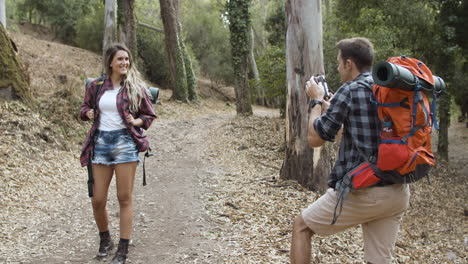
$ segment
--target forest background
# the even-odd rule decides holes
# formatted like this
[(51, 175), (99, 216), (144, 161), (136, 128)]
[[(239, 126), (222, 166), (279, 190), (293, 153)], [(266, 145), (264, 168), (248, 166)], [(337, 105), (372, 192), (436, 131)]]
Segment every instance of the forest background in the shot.
[[(466, 1), (410, 1), (406, 0), (378, 1), (331, 0), (323, 2), (323, 46), (325, 69), (330, 86), (335, 90), (339, 87), (335, 42), (342, 38), (358, 36), (368, 37), (374, 43), (376, 50), (376, 62), (384, 60), (391, 56), (406, 55), (420, 59), (426, 63), (436, 75), (441, 76), (447, 83), (448, 91), (439, 102), (439, 117), (442, 127), (448, 128), (451, 119), (460, 115), (458, 106), (466, 102), (467, 94), (466, 27), (468, 15)], [(6, 0), (7, 28), (9, 32), (19, 32), (28, 27), (38, 34), (53, 33), (53, 41), (93, 51), (98, 57), (102, 53), (104, 9), (104, 1), (60, 0)], [(197, 76), (201, 79), (208, 79), (214, 88), (233, 85), (235, 81), (231, 52), (229, 21), (226, 9), (227, 0), (182, 1), (178, 16), (181, 22), (182, 35)], [(273, 0), (245, 0), (249, 5), (250, 20), (253, 28), (254, 52), (260, 77), (255, 81), (253, 70), (249, 71), (252, 102), (270, 107), (284, 109), (286, 97), (286, 49), (285, 40), (286, 30), (285, 1)], [(454, 221), (450, 223), (443, 223), (434, 236), (414, 225), (424, 219), (415, 216), (427, 215), (426, 211), (413, 210), (409, 223), (405, 227), (406, 237), (399, 246), (401, 252), (417, 261), (431, 254), (431, 247), (443, 240), (435, 252), (456, 252), (457, 257), (466, 258), (466, 241), (438, 239), (446, 234), (459, 240), (464, 226), (458, 224), (468, 215), (461, 202), (467, 194), (461, 195), (465, 180), (454, 189), (450, 186), (460, 179), (455, 177), (442, 183), (443, 187), (437, 182), (431, 187), (416, 188), (417, 205), (427, 205), (426, 195), (440, 199), (439, 205), (447, 204)], [(81, 102), (84, 81), (88, 76), (81, 70), (76, 72), (80, 81), (67, 83), (62, 91), (57, 91), (50, 97), (33, 93), (33, 97), (40, 98), (38, 111), (54, 123), (52, 131), (39, 131), (36, 136), (48, 142), (58, 141), (54, 147), (70, 150), (69, 146), (83, 139), (86, 130), (84, 125), (76, 125), (76, 110)], [(162, 88), (169, 87), (168, 60), (164, 45), (164, 34), (146, 27), (138, 26), (137, 35), (139, 68), (150, 82)], [(137, 21), (163, 29), (159, 7), (159, 0), (137, 0), (135, 6)], [(252, 132), (272, 129), (248, 119), (233, 121), (230, 125), (240, 140), (249, 142), (256, 137), (240, 128), (253, 126)], [(291, 223), (279, 222), (282, 247), (277, 248), (282, 260), (287, 252), (284, 241)], [(280, 157), (284, 150), (283, 139), (280, 135), (278, 140), (271, 146)], [(435, 174), (438, 181), (449, 174), (442, 161)], [(272, 188), (287, 188), (275, 181), (265, 180), (258, 185), (266, 185)], [(448, 145), (438, 148), (438, 153), (443, 159), (448, 160)], [(15, 109), (22, 113), (27, 111), (13, 104), (5, 104), (2, 110), (8, 111)], [(426, 248), (415, 251), (410, 241), (426, 242)], [(259, 156), (267, 160), (270, 152), (258, 146), (264, 141), (258, 140), (257, 146), (263, 151)], [(272, 130), (282, 132), (284, 120), (275, 122)], [(450, 254), (440, 258), (454, 260)], [(455, 250), (446, 244), (456, 243)], [(99, 67), (93, 59), (91, 67)], [(249, 144), (244, 143), (238, 148), (243, 149)], [(398, 262), (407, 263), (404, 256)], [(49, 83), (42, 83), (44, 91)], [(37, 66), (33, 64), (28, 64), (29, 69)], [(429, 211), (435, 218), (438, 213)], [(26, 56), (38, 56), (26, 52)], [(346, 243), (354, 239), (350, 235)], [(272, 179), (277, 178), (277, 169)], [(327, 247), (320, 252), (329, 252)], [(67, 72), (68, 77), (76, 73)], [(243, 197), (250, 202), (251, 197)], [(443, 213), (443, 209), (433, 206)], [(265, 256), (257, 255), (261, 260)], [(451, 144), (459, 144), (458, 140)], [(446, 191), (449, 187), (452, 193)], [(239, 211), (242, 207), (233, 209)]]

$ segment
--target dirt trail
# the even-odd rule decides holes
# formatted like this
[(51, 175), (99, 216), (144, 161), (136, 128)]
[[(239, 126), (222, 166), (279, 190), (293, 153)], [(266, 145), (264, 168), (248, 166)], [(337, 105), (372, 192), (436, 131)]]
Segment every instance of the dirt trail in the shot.
[(147, 160), (148, 186), (143, 188), (139, 182), (135, 188), (136, 198), (136, 206), (134, 243), (136, 248), (132, 250), (131, 255), (132, 263), (208, 263), (220, 263), (219, 254), (220, 248), (216, 241), (210, 239), (210, 234), (216, 233), (217, 227), (208, 221), (202, 200), (202, 194), (209, 191), (202, 182), (216, 175), (214, 165), (209, 163), (203, 155), (206, 148), (207, 132), (222, 125), (229, 118), (234, 115), (226, 114), (221, 116), (217, 115), (201, 116), (191, 120), (157, 120), (154, 124), (154, 129), (150, 131), (149, 137), (154, 146), (155, 156)]

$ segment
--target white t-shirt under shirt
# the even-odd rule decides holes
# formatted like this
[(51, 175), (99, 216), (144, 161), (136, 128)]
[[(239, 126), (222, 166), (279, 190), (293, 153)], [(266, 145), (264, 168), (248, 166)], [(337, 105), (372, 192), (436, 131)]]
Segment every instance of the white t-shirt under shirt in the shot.
[(125, 128), (125, 125), (118, 111), (117, 106), (117, 94), (119, 93), (120, 87), (110, 90), (105, 91), (101, 98), (99, 102), (99, 109), (100, 121), (99, 130), (106, 131), (119, 130)]

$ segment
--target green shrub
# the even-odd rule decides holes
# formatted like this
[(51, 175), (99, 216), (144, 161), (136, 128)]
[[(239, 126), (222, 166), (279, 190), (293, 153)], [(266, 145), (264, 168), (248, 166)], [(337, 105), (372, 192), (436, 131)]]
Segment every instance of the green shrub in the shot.
[(145, 74), (149, 81), (162, 85), (167, 87), (169, 83), (170, 77), (168, 69), (168, 62), (164, 40), (164, 34), (158, 33), (152, 30), (140, 27), (139, 27), (137, 31), (137, 36), (138, 56), (142, 59), (143, 63), (138, 65), (141, 72)]
[(93, 3), (93, 8), (90, 8), (89, 12), (85, 15), (80, 17), (76, 23), (75, 27), (76, 33), (74, 40), (78, 47), (79, 47), (99, 53), (102, 51), (104, 28), (104, 7), (101, 1)]

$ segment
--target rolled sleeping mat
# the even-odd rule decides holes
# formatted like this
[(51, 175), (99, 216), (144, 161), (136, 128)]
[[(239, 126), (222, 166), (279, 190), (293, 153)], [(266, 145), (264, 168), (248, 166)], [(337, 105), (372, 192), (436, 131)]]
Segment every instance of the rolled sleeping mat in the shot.
[(156, 104), (159, 96), (159, 88), (154, 87), (150, 87), (147, 89), (149, 89), (151, 96), (151, 102), (154, 104)]
[(87, 78), (85, 84), (85, 88), (87, 88), (90, 82), (91, 82), (97, 78)]
[(411, 71), (401, 66), (388, 62), (380, 62), (374, 66), (372, 73), (373, 78), (375, 83), (380, 86), (392, 88), (396, 88), (409, 91), (414, 90), (416, 83), (417, 79), (419, 79), (419, 83), (426, 89), (439, 91), (445, 90), (446, 87), (443, 79), (437, 76), (433, 76), (434, 80), (434, 86), (424, 80), (413, 75)]

